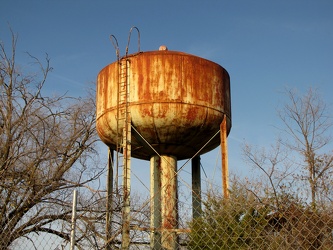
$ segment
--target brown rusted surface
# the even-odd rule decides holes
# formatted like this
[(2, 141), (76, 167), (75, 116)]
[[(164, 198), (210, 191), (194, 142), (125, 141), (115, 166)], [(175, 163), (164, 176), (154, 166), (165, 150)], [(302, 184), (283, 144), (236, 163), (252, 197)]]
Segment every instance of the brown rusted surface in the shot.
[[(159, 154), (174, 155), (180, 160), (192, 157), (220, 128), (225, 113), (227, 119), (227, 134), (231, 127), (230, 90), (230, 82), (228, 72), (218, 64), (196, 56), (174, 51), (150, 51), (127, 56), (130, 63), (129, 70), (130, 92), (130, 107), (132, 123), (137, 131), (156, 149)], [(116, 128), (118, 73), (118, 63), (116, 62), (107, 66), (99, 73), (97, 81), (97, 130), (102, 141), (111, 147), (115, 149), (116, 139)], [(140, 141), (140, 136), (137, 134), (132, 137), (132, 156), (147, 160), (155, 153)], [(221, 138), (217, 137), (201, 152), (206, 153), (218, 146)]]
[(225, 198), (229, 198), (229, 179), (228, 160), (228, 152), (227, 141), (226, 126), (227, 126), (226, 119), (223, 119), (223, 120), (220, 126), (221, 149), (222, 167), (222, 182), (223, 194)]
[(161, 157), (160, 166), (161, 174), (160, 172), (161, 184), (161, 230), (162, 232), (161, 237), (162, 249), (176, 249), (177, 243), (177, 233), (172, 230), (178, 228), (178, 211), (177, 188), (177, 177), (176, 173), (177, 169), (177, 157), (163, 155)]

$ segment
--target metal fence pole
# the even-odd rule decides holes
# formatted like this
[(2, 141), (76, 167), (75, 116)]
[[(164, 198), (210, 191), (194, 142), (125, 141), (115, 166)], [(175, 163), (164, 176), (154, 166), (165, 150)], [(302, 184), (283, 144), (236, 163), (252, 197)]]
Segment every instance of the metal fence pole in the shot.
[(76, 220), (77, 202), (77, 190), (74, 190), (73, 193), (73, 199), (72, 212), (71, 229), (70, 247), (70, 250), (74, 250), (75, 242), (75, 238)]

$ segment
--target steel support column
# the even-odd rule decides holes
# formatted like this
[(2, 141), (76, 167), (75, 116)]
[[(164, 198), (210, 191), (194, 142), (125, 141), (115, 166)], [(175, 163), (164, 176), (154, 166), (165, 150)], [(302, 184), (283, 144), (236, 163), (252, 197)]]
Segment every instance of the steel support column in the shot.
[(150, 192), (151, 200), (150, 198), (151, 224), (151, 236), (150, 243), (151, 249), (159, 250), (162, 249), (161, 240), (161, 179), (160, 162), (161, 160), (159, 156), (155, 155), (150, 158)]
[(224, 118), (220, 126), (220, 133), (221, 145), (222, 165), (222, 181), (223, 193), (224, 197), (228, 198), (229, 196), (229, 180), (228, 161), (228, 157), (227, 138), (227, 133), (228, 129), (227, 128), (227, 118), (225, 115)]
[(163, 155), (160, 160), (161, 182), (161, 205), (162, 227), (162, 233), (161, 237), (162, 245), (162, 249), (171, 250), (178, 249), (178, 239), (176, 231), (178, 227), (178, 206), (177, 183), (177, 158), (173, 156), (169, 156)]
[(112, 149), (108, 148), (108, 162), (107, 183), (107, 193), (106, 214), (106, 242), (105, 249), (108, 250), (112, 250), (111, 237), (112, 239), (112, 212), (113, 192), (113, 175), (114, 163), (113, 159), (114, 155), (114, 151)]
[(192, 159), (192, 214), (193, 218), (197, 218), (201, 216), (202, 209), (201, 206), (201, 180), (200, 161), (200, 156), (197, 156)]

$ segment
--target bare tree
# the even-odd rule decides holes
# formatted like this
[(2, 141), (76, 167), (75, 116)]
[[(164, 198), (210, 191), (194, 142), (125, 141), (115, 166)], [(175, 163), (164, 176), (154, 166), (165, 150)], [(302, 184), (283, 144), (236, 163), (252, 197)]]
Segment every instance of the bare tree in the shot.
[[(282, 146), (279, 139), (275, 144), (271, 145), (270, 148), (261, 148), (259, 149), (246, 143), (243, 147), (243, 153), (246, 164), (247, 163), (256, 170), (259, 170), (260, 173), (254, 181), (248, 181), (244, 186), (247, 190), (252, 192), (261, 202), (274, 208), (280, 207), (284, 200), (283, 194), (285, 189), (293, 185), (294, 181), (292, 177), (294, 173), (294, 169), (288, 160), (288, 153)], [(265, 197), (266, 200), (264, 200), (258, 197)]]
[[(332, 219), (333, 161), (333, 153), (325, 150), (332, 141), (329, 133), (332, 126), (332, 121), (328, 114), (328, 110), (316, 91), (310, 90), (303, 96), (299, 96), (296, 92), (288, 90), (287, 95), (289, 101), (278, 114), (283, 123), (283, 135), (270, 147), (258, 147), (247, 144), (243, 146), (243, 153), (247, 165), (253, 167), (257, 177), (248, 177), (241, 180), (235, 179), (231, 187), (229, 200), (223, 201), (217, 195), (208, 197), (202, 218), (193, 220), (189, 237), (191, 249), (201, 249), (212, 244), (222, 246), (227, 249), (332, 249)], [(311, 197), (302, 194), (305, 185)], [(323, 206), (319, 207), (319, 202), (323, 202)]]
[(9, 51), (7, 51), (4, 44), (0, 43), (0, 208), (0, 249), (7, 249), (16, 241), (23, 237), (29, 239), (32, 234), (45, 233), (56, 235), (66, 241), (70, 240), (71, 196), (73, 188), (81, 188), (80, 192), (85, 192), (84, 199), (79, 201), (79, 237), (76, 242), (78, 246), (90, 243), (97, 244), (98, 230), (93, 228), (95, 221), (102, 216), (101, 210), (95, 209), (104, 195), (92, 189), (88, 184), (100, 177), (101, 171), (96, 165), (97, 161), (97, 154), (94, 149), (97, 138), (95, 128), (95, 109), (94, 98), (77, 99), (65, 96), (51, 97), (43, 96), (43, 88), (51, 68), (49, 58), (43, 63), (36, 58), (29, 55), (40, 69), (40, 74), (34, 75), (20, 72), (15, 61), (16, 44), (18, 39), (12, 32), (12, 43)]
[(299, 164), (303, 172), (299, 173), (300, 178), (308, 183), (310, 190), (312, 207), (316, 207), (317, 198), (318, 194), (327, 186), (329, 180), (324, 180), (333, 169), (333, 157), (331, 153), (325, 154), (323, 151), (328, 144), (332, 142), (332, 138), (330, 134), (330, 130), (333, 124), (328, 112), (326, 105), (322, 100), (317, 91), (310, 89), (305, 95), (301, 96), (295, 91), (291, 90), (287, 90), (286, 92), (289, 102), (284, 105), (283, 109), (279, 112), (279, 116), (284, 125), (283, 133), (284, 131), (287, 139), (283, 140), (283, 144), (290, 150), (299, 154), (304, 162)]
[[(310, 201), (313, 209), (320, 203), (324, 204), (332, 200), (332, 196), (333, 178), (331, 177), (333, 172), (333, 156), (332, 152), (325, 152), (325, 146), (332, 142), (332, 138), (330, 134), (330, 130), (333, 124), (327, 108), (325, 104), (321, 99), (317, 91), (311, 89), (304, 95), (299, 95), (295, 90), (287, 90), (286, 94), (288, 101), (278, 113), (283, 125), (281, 138), (277, 140), (275, 146), (269, 151), (264, 149), (259, 150), (252, 146), (246, 145), (242, 148), (246, 161), (262, 172), (267, 180), (274, 197), (279, 197), (286, 187), (292, 187), (289, 191), (298, 196), (306, 199), (310, 193)], [(275, 203), (280, 203), (277, 199)], [(300, 189), (304, 195), (302, 195)]]

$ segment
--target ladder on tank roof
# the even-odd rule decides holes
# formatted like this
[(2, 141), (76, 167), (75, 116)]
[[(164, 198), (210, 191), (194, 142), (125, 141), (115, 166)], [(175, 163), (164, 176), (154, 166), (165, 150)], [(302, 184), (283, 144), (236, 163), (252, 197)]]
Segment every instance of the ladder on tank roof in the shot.
[[(129, 61), (125, 58), (118, 61), (118, 79), (117, 102), (117, 115), (116, 119), (117, 123), (117, 129), (116, 152), (117, 156), (116, 161), (117, 167), (116, 180), (116, 190), (123, 189), (125, 197), (129, 188), (129, 181), (131, 149), (130, 140), (131, 142), (131, 118), (129, 106), (129, 79), (128, 75), (129, 67)], [(123, 182), (120, 187), (119, 182)]]
[[(131, 118), (129, 106), (129, 72), (130, 66), (129, 68), (130, 61), (128, 57), (127, 58), (129, 49), (131, 34), (133, 29), (136, 29), (138, 33), (138, 52), (140, 52), (140, 33), (138, 28), (134, 26), (130, 29), (124, 58), (120, 56), (118, 42), (114, 35), (110, 35), (110, 39), (116, 51), (117, 60), (118, 64), (118, 79), (117, 102), (117, 115), (116, 119), (117, 125), (116, 153), (116, 164), (115, 183), (116, 191), (125, 187), (126, 186), (129, 190), (130, 184), (130, 163), (131, 151), (130, 147), (131, 135)], [(122, 186), (118, 184), (122, 182)]]

